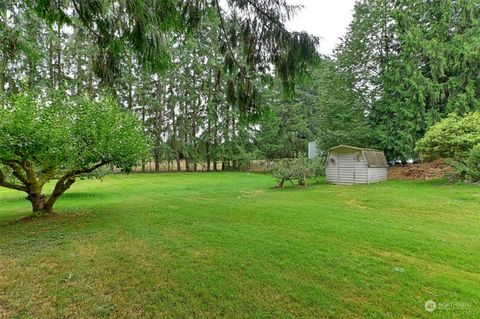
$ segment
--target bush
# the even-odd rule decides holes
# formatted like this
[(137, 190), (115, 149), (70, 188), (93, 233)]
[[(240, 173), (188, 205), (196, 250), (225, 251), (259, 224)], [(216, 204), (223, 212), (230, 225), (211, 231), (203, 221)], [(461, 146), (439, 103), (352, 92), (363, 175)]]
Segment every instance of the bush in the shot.
[(469, 160), (468, 158), (467, 165), (467, 175), (470, 179), (471, 180), (476, 182), (480, 181), (480, 144), (479, 144), (474, 147), (470, 153)]
[(417, 144), (416, 150), (424, 160), (433, 160), (439, 158), (447, 158), (450, 165), (455, 168), (456, 173), (451, 176), (456, 179), (478, 181), (480, 180), (480, 112), (474, 112), (463, 117), (453, 114), (430, 128), (425, 135)]
[(276, 187), (282, 188), (284, 184), (287, 180), (291, 182), (297, 181), (299, 185), (301, 185), (306, 188), (307, 186), (307, 179), (314, 177), (323, 176), (324, 172), (324, 162), (322, 158), (318, 157), (314, 159), (301, 158), (291, 159), (285, 159), (280, 161), (275, 164), (273, 171), (273, 175), (278, 183)]

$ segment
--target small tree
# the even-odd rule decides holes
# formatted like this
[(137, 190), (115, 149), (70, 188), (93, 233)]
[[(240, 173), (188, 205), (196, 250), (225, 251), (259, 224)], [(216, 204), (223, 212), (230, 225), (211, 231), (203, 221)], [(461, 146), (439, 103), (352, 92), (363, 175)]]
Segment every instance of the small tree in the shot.
[(324, 164), (323, 160), (319, 157), (312, 159), (303, 158), (287, 159), (282, 160), (277, 163), (274, 168), (273, 173), (274, 178), (277, 179), (278, 183), (276, 187), (279, 188), (283, 187), (284, 183), (288, 181), (292, 182), (296, 180), (298, 184), (306, 188), (307, 186), (307, 179), (320, 176), (324, 174)]
[(453, 114), (430, 128), (422, 139), (417, 143), (416, 150), (425, 160), (432, 160), (438, 158), (444, 158), (449, 159), (448, 163), (455, 168), (456, 172), (455, 177), (459, 179), (468, 179), (474, 181), (480, 181), (480, 112), (474, 112), (463, 117)]
[[(28, 94), (17, 95), (3, 101), (0, 107), (0, 186), (25, 192), (32, 205), (33, 215), (51, 214), (55, 203), (75, 182), (77, 178), (94, 173), (101, 167), (112, 165), (128, 171), (148, 153), (148, 146), (142, 130), (136, 118), (119, 107), (112, 99), (92, 100), (86, 97), (70, 97), (64, 92), (56, 91), (53, 97), (40, 99)], [(52, 192), (47, 197), (43, 192), (44, 185), (51, 180), (57, 180)]]

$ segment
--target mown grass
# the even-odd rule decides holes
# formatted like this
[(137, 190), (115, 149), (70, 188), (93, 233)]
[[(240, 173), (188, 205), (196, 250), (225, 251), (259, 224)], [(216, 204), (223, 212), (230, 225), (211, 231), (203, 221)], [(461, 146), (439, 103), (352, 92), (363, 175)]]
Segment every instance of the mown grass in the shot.
[[(306, 190), (297, 188), (271, 189), (273, 179), (265, 175), (235, 173), (200, 174), (112, 175), (101, 181), (81, 181), (58, 202), (57, 210), (61, 214), (51, 219), (20, 220), (29, 213), (29, 206), (22, 193), (0, 190), (0, 317), (25, 318), (360, 318), (480, 318), (480, 188), (472, 185), (446, 185), (441, 181), (418, 182), (394, 181), (373, 185), (344, 187), (320, 183)], [(430, 299), (437, 302), (437, 308), (432, 314), (426, 311), (423, 304)]]

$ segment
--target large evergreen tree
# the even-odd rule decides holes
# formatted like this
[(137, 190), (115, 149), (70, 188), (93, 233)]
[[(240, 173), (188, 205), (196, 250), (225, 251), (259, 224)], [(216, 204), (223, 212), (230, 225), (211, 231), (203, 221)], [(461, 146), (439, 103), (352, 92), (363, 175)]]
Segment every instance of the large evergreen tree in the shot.
[(353, 21), (347, 35), (337, 54), (341, 67), (355, 74), (355, 89), (362, 98), (371, 126), (375, 128), (377, 144), (386, 150), (391, 159), (407, 159), (417, 157), (414, 149), (416, 141), (423, 136), (427, 128), (452, 112), (464, 113), (478, 108), (479, 89), (480, 53), (478, 49), (480, 8), (476, 0), (457, 1), (445, 1), (401, 0), (393, 2), (381, 0), (363, 0), (357, 2)]

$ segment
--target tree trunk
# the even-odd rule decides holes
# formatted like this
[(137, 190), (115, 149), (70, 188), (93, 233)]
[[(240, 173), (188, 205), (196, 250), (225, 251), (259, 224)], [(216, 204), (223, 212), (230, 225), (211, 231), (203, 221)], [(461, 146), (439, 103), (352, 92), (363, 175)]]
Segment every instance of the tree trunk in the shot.
[(180, 172), (181, 170), (181, 165), (180, 154), (178, 148), (176, 148), (175, 151), (176, 157), (177, 171)]
[(61, 85), (62, 79), (62, 75), (61, 54), (62, 50), (61, 45), (62, 41), (61, 28), (59, 23), (57, 21), (57, 32), (56, 30), (57, 40), (56, 61), (56, 76), (57, 88)]
[(272, 188), (283, 188), (285, 180), (283, 179), (279, 181), (277, 185)]
[(157, 152), (155, 155), (154, 161), (155, 159), (155, 172), (158, 172), (156, 173), (160, 172), (160, 162), (159, 155)]
[(44, 205), (46, 204), (46, 199), (45, 195), (42, 194), (41, 191), (37, 191), (39, 192), (31, 192), (27, 198), (31, 203), (32, 207), (32, 212), (34, 216), (40, 216), (49, 214), (53, 213), (53, 207), (48, 206)]
[(304, 173), (302, 177), (298, 182), (298, 184), (304, 188), (306, 189), (307, 187), (307, 180), (305, 175)]
[[(46, 213), (51, 214), (53, 213), (53, 207), (56, 202), (76, 181), (75, 176), (70, 175), (66, 175), (58, 180), (52, 193), (49, 197), (47, 201), (44, 202), (44, 206), (43, 208)], [(92, 172), (97, 168), (102, 166), (106, 164), (100, 164), (90, 170), (84, 172)]]
[(156, 88), (156, 96), (158, 105), (156, 106), (155, 117), (156, 120), (155, 123), (155, 171), (160, 173), (160, 160), (161, 146), (163, 142), (162, 138), (163, 126), (163, 119), (162, 100), (162, 96), (160, 76), (157, 81)]
[[(5, 46), (3, 46), (2, 45), (3, 49), (1, 52), (0, 65), (0, 93), (5, 93), (6, 75), (7, 68), (8, 62), (7, 55), (7, 51)], [(8, 30), (7, 27), (6, 19), (0, 19), (0, 28), (4, 30)], [(7, 8), (8, 7), (4, 6), (0, 14), (0, 16), (5, 17), (7, 16)]]
[[(144, 133), (145, 135), (146, 133), (146, 109), (145, 105), (142, 105), (142, 129)], [(141, 169), (142, 169), (142, 173), (145, 173), (146, 171), (146, 164), (144, 160), (142, 160), (142, 164)]]

